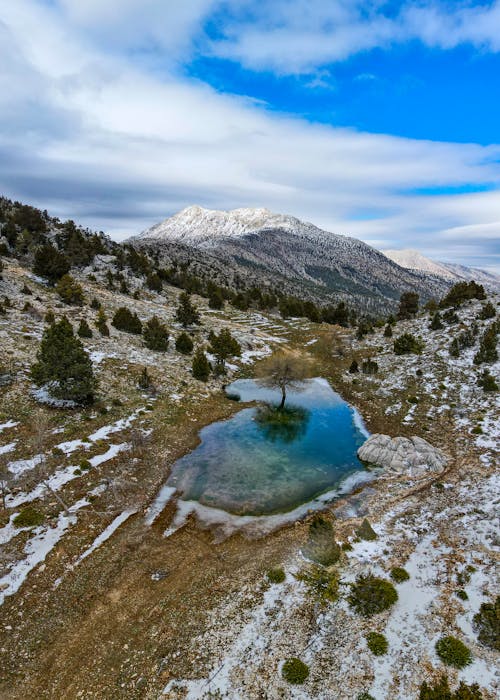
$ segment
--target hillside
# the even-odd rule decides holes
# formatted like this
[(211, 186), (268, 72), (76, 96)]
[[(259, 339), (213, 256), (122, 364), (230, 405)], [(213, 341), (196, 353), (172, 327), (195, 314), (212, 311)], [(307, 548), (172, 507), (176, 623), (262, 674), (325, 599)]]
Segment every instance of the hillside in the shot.
[(290, 292), (299, 296), (306, 295), (321, 303), (333, 296), (344, 300), (351, 305), (375, 313), (394, 305), (403, 291), (416, 291), (425, 299), (442, 296), (447, 286), (446, 281), (414, 271), (409, 271), (389, 261), (383, 254), (358, 240), (325, 231), (291, 216), (275, 214), (264, 209), (239, 209), (228, 212), (207, 210), (199, 207), (189, 207), (176, 215), (152, 227), (133, 240), (134, 244), (146, 245), (160, 254), (166, 245), (182, 244), (192, 250), (203, 251), (203, 258), (221, 266), (236, 269), (242, 279), (249, 275), (271, 284), (280, 285), (283, 280)]

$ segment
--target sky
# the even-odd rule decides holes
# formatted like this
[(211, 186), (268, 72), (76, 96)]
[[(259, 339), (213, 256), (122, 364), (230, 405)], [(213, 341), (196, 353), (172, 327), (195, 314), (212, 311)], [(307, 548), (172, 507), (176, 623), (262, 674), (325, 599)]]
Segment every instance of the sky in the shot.
[(310, 221), (327, 230), (357, 237), (378, 248), (414, 248), (433, 258), (500, 271), (500, 0), (414, 0), (260, 0), (0, 0), (0, 193), (123, 239), (193, 204), (211, 208), (263, 207)]

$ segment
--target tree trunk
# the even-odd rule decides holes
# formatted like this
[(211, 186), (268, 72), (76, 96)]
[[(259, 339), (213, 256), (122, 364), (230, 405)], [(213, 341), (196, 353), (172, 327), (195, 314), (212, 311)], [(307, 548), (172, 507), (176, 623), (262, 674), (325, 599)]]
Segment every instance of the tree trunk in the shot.
[(285, 385), (282, 385), (281, 388), (282, 396), (281, 401), (279, 406), (279, 410), (281, 410), (284, 408), (286, 399), (286, 389)]

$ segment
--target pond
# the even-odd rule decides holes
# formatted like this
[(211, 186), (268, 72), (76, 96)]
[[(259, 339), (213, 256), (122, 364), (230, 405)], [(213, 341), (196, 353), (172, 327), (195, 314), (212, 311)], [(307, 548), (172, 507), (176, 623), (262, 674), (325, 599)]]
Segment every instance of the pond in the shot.
[(277, 408), (280, 397), (279, 392), (265, 388), (252, 380), (236, 380), (227, 389), (227, 394), (239, 397), (243, 402), (257, 401), (258, 405), (243, 409), (227, 420), (214, 423), (200, 430), (201, 443), (196, 449), (177, 461), (166, 486), (176, 490), (182, 501), (192, 501), (239, 516), (261, 516), (287, 512), (337, 487), (350, 475), (364, 470), (356, 455), (357, 449), (366, 439), (367, 433), (358, 414), (330, 386), (326, 380), (316, 378), (302, 383), (299, 389), (288, 392), (285, 409), (281, 411)]

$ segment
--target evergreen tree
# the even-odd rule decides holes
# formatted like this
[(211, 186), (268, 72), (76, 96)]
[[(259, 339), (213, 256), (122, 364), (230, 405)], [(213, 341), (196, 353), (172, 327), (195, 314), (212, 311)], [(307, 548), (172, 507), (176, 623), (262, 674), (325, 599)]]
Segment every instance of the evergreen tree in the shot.
[(68, 274), (66, 274), (61, 277), (56, 286), (56, 291), (63, 302), (69, 305), (76, 305), (80, 306), (83, 305), (84, 299), (82, 287)]
[(393, 346), (395, 355), (412, 354), (421, 354), (423, 349), (424, 345), (422, 341), (416, 338), (412, 334), (406, 333), (396, 339)]
[(473, 299), (483, 300), (486, 299), (486, 295), (483, 286), (478, 284), (474, 281), (467, 282), (463, 281), (454, 285), (440, 302), (440, 307), (445, 308), (452, 307), (457, 308), (467, 301)]
[(144, 341), (147, 348), (154, 351), (165, 352), (168, 348), (169, 335), (167, 329), (159, 320), (155, 315), (144, 325), (143, 332)]
[(485, 369), (482, 374), (478, 379), (477, 384), (486, 392), (496, 392), (499, 388), (497, 383), (494, 377), (490, 373), (488, 369)]
[(397, 317), (400, 320), (404, 320), (412, 318), (417, 314), (419, 306), (419, 295), (414, 292), (406, 292), (401, 295), (399, 307)]
[(138, 335), (142, 333), (142, 324), (136, 313), (132, 313), (127, 307), (120, 307), (115, 313), (112, 320), (112, 325), (119, 330), (129, 333)]
[(57, 250), (52, 244), (48, 243), (37, 249), (34, 259), (33, 269), (34, 273), (45, 278), (53, 285), (62, 277), (68, 273), (70, 269), (70, 265), (69, 261), (65, 255)]
[(95, 310), (97, 310), (101, 308), (101, 305), (99, 301), (94, 297), (91, 302), (90, 307)]
[(199, 347), (196, 352), (193, 358), (192, 365), (192, 374), (194, 378), (203, 381), (207, 381), (210, 373), (210, 364), (206, 356), (201, 347)]
[(495, 318), (496, 314), (495, 308), (489, 300), (485, 305), (483, 305), (478, 316), (479, 320), (487, 320), (491, 318)]
[(362, 362), (362, 372), (363, 374), (372, 375), (377, 373), (378, 371), (378, 363), (370, 358), (367, 359)]
[(92, 331), (87, 322), (84, 318), (80, 322), (79, 327), (77, 332), (80, 337), (85, 338), (91, 338), (92, 336)]
[(436, 311), (433, 316), (431, 323), (429, 327), (432, 330), (439, 330), (443, 328), (444, 327), (439, 312)]
[(186, 291), (180, 294), (179, 305), (176, 312), (176, 320), (185, 328), (192, 325), (199, 324), (200, 320), (200, 316), (198, 311), (191, 301), (190, 296)]
[(236, 356), (241, 356), (241, 347), (237, 340), (233, 337), (228, 329), (222, 329), (218, 336), (213, 332), (210, 333), (209, 338), (210, 344), (209, 351), (215, 356), (219, 372), (224, 373), (225, 369), (225, 362), (229, 357)]
[(461, 348), (460, 345), (458, 338), (454, 338), (451, 343), (449, 347), (449, 352), (452, 357), (457, 358), (459, 357)]
[(224, 299), (222, 293), (220, 289), (217, 288), (210, 291), (208, 303), (209, 308), (216, 310), (220, 310), (224, 308)]
[(186, 333), (182, 332), (176, 340), (175, 346), (177, 351), (183, 354), (189, 354), (193, 351), (193, 347), (194, 347), (192, 338)]
[(351, 362), (351, 364), (349, 368), (349, 373), (354, 374), (359, 372), (359, 368), (358, 363), (355, 359)]
[(389, 338), (393, 336), (393, 333), (391, 325), (388, 323), (385, 328), (384, 333), (384, 337), (388, 337)]
[(159, 293), (163, 290), (163, 285), (162, 281), (159, 276), (156, 272), (152, 272), (147, 275), (146, 282), (147, 287), (152, 291)]
[(49, 324), (53, 324), (55, 321), (55, 317), (54, 313), (52, 309), (49, 309), (46, 313), (44, 319), (45, 323)]
[(56, 398), (75, 401), (79, 403), (89, 403), (93, 401), (96, 384), (89, 355), (86, 353), (80, 340), (74, 336), (72, 326), (64, 316), (59, 322), (52, 324), (44, 331), (36, 362), (31, 369), (31, 374), (34, 381), (38, 386), (47, 385), (51, 395)]
[(474, 358), (474, 363), (476, 364), (496, 362), (498, 358), (497, 343), (498, 327), (496, 323), (492, 323), (484, 332), (480, 340), (479, 349)]
[(140, 375), (138, 381), (138, 387), (144, 390), (149, 390), (152, 386), (152, 381), (147, 369), (147, 367), (143, 367)]
[(104, 311), (102, 307), (99, 309), (97, 319), (95, 324), (101, 335), (105, 337), (108, 337), (110, 333), (107, 323), (107, 318)]

